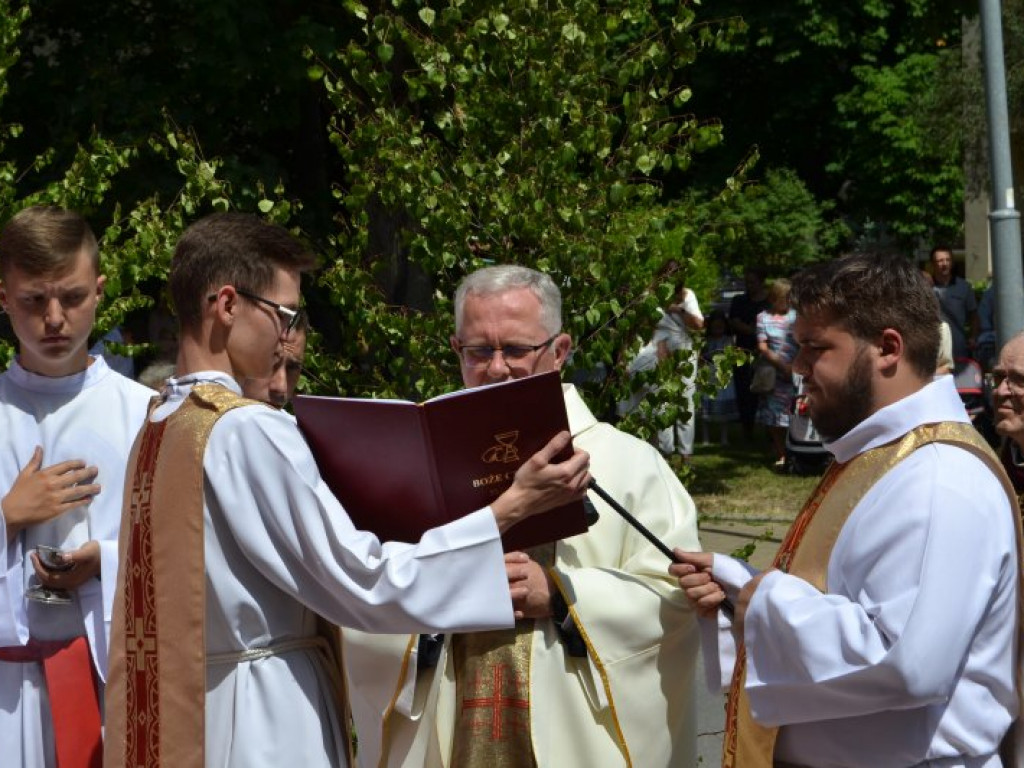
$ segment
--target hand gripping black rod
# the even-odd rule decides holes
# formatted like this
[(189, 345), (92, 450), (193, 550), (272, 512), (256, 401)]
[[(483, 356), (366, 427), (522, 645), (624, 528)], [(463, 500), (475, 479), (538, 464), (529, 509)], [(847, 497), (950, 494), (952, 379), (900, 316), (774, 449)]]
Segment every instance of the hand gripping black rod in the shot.
[[(634, 516), (597, 484), (596, 480), (592, 478), (589, 484), (589, 489), (593, 491), (610, 506), (653, 545), (668, 558), (673, 562), (680, 562), (672, 550), (652, 533), (649, 529), (637, 520)], [(734, 607), (729, 599), (725, 598), (719, 607), (727, 617), (731, 620), (734, 614)]]

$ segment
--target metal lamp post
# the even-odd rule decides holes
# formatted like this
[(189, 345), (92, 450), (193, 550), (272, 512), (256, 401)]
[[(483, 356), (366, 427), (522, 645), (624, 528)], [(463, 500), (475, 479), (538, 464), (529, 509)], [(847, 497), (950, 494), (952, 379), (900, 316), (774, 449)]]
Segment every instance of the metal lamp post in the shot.
[(1024, 329), (1024, 271), (1022, 267), (1020, 213), (1015, 207), (1011, 158), (1000, 0), (980, 0), (980, 8), (990, 160), (991, 198), (989, 215), (996, 311), (996, 325), (997, 343), (1000, 348), (1012, 335)]

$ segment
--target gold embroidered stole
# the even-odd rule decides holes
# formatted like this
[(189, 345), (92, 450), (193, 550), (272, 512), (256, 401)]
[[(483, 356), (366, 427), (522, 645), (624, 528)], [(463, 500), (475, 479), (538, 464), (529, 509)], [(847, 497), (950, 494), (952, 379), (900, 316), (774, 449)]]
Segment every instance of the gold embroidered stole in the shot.
[[(834, 462), (828, 469), (788, 532), (775, 557), (773, 567), (804, 579), (823, 592), (827, 591), (827, 568), (834, 544), (849, 515), (867, 492), (878, 480), (919, 447), (934, 442), (948, 443), (966, 450), (985, 462), (1002, 482), (1012, 507), (1016, 511), (1016, 496), (999, 459), (971, 425), (957, 422), (941, 422), (919, 426), (895, 442), (861, 453), (842, 466)], [(746, 691), (746, 652), (740, 646), (727, 703), (722, 768), (771, 768), (778, 729), (761, 726), (753, 720)], [(1018, 556), (1021, 552), (1021, 523), (1019, 515), (1014, 514)], [(1024, 596), (1018, 585), (1018, 616)]]
[[(456, 684), (456, 719), (453, 736), (451, 768), (536, 768), (530, 725), (530, 667), (534, 620), (519, 620), (513, 629), (453, 635), (451, 643)], [(529, 550), (530, 556), (546, 571), (554, 562), (554, 543)]]
[(147, 422), (134, 445), (126, 476), (132, 480), (126, 491), (119, 540), (118, 582), (113, 611), (106, 703), (105, 768), (204, 767), (206, 669), (203, 459), (209, 434), (219, 417), (235, 407), (253, 403), (218, 385), (197, 385), (177, 411), (160, 423)]

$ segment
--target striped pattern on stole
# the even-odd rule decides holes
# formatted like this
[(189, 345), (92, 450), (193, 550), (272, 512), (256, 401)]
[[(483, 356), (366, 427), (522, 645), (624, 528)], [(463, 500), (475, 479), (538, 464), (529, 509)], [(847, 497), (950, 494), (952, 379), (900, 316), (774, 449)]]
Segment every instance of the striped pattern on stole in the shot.
[[(1017, 498), (998, 457), (970, 424), (955, 422), (940, 422), (920, 426), (895, 441), (860, 454), (845, 464), (832, 463), (790, 528), (775, 557), (773, 567), (803, 579), (822, 592), (827, 592), (827, 569), (833, 547), (843, 526), (855, 507), (874, 484), (916, 449), (935, 442), (954, 445), (973, 454), (983, 461), (1001, 481), (1011, 503), (1011, 509), (1017, 511)], [(739, 647), (727, 703), (722, 768), (772, 768), (778, 729), (761, 726), (752, 717), (746, 689), (746, 648)], [(1014, 514), (1019, 558), (1022, 552), (1020, 515)], [(1018, 582), (1018, 626), (1020, 626), (1024, 591)]]

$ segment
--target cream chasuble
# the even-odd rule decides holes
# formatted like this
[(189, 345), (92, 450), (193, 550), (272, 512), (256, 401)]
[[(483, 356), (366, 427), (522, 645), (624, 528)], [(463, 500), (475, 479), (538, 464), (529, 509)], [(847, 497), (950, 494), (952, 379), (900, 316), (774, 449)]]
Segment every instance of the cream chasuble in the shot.
[[(694, 765), (697, 759), (694, 696), (697, 627), (692, 613), (667, 571), (668, 560), (597, 498), (600, 519), (587, 533), (558, 542), (550, 575), (562, 594), (588, 651), (586, 657), (569, 657), (551, 619), (517, 623), (525, 629), (515, 636), (529, 640), (528, 691), (513, 690), (504, 671), (500, 676), (514, 715), (522, 711), (519, 702), (529, 700), (529, 739), (538, 768), (662, 768)], [(344, 629), (343, 636), (349, 691), (359, 742), (357, 762), (360, 768), (448, 768), (455, 763), (460, 691), (467, 691), (454, 639), (449, 635), (435, 667), (420, 665), (417, 636), (376, 635)], [(655, 448), (596, 420), (573, 387), (563, 386), (574, 445), (591, 453), (591, 470), (602, 486), (669, 545), (691, 550), (699, 548), (693, 503)], [(491, 684), (498, 677), (492, 669), (472, 710), (481, 729), (491, 725)]]

